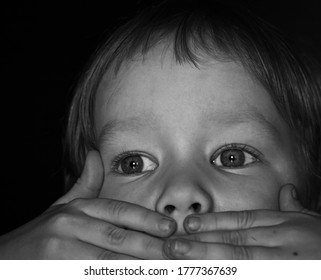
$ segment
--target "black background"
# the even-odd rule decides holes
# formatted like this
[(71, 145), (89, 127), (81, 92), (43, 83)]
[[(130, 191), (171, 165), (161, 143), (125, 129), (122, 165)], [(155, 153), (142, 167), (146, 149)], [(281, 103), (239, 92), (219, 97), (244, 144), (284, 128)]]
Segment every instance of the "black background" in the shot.
[[(14, 2), (9, 6), (0, 8), (4, 22), (1, 43), (5, 48), (1, 55), (2, 75), (1, 91), (2, 125), (1, 133), (2, 143), (2, 157), (0, 199), (1, 210), (0, 235), (15, 228), (40, 214), (63, 194), (62, 162), (62, 142), (67, 113), (76, 81), (90, 55), (115, 25), (136, 10), (138, 5), (143, 6), (150, 1), (126, 1), (120, 0), (99, 2), (90, 1), (61, 3), (44, 1), (40, 3), (32, 2)], [(311, 55), (320, 61), (321, 53), (321, 16), (321, 0), (300, 1), (252, 1), (225, 1), (243, 5), (278, 27), (289, 37), (298, 43), (307, 55)]]

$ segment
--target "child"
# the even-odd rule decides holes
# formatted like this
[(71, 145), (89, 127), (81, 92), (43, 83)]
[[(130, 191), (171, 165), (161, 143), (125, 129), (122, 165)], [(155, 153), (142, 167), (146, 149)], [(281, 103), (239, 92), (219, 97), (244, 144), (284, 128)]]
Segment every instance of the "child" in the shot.
[(321, 259), (321, 218), (317, 211), (320, 188), (320, 142), (321, 104), (320, 89), (308, 71), (276, 31), (259, 20), (216, 3), (203, 1), (186, 1), (182, 7), (167, 1), (146, 10), (124, 25), (103, 45), (83, 77), (75, 95), (70, 113), (67, 135), (67, 149), (70, 160), (68, 171), (67, 185), (70, 190), (41, 216), (28, 224), (2, 237), (0, 243), (1, 258), (111, 259)]

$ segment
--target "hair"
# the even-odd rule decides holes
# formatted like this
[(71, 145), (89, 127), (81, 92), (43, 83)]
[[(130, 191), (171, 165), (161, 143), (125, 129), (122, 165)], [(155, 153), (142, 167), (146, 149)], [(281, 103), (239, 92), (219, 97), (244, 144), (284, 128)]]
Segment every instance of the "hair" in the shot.
[(94, 112), (95, 96), (99, 85), (104, 75), (108, 72), (112, 72), (116, 75), (124, 62), (128, 62), (136, 55), (144, 56), (154, 47), (160, 44), (172, 47), (176, 62), (180, 64), (189, 63), (198, 68), (210, 58), (223, 61), (233, 61), (241, 63), (247, 71), (255, 77), (270, 94), (275, 105), (280, 114), (292, 130), (298, 149), (298, 161), (302, 161), (301, 167), (306, 185), (306, 193), (302, 202), (312, 209), (316, 208), (320, 191), (321, 158), (320, 139), (321, 107), (320, 86), (313, 74), (301, 60), (296, 50), (286, 42), (276, 29), (248, 12), (226, 6), (217, 1), (186, 1), (182, 4), (172, 1), (163, 1), (143, 9), (118, 28), (96, 52), (91, 60), (78, 85), (71, 105), (67, 127), (65, 152), (67, 161), (66, 168), (66, 191), (70, 188), (81, 174), (87, 152), (92, 149), (97, 149), (96, 134), (94, 122)]

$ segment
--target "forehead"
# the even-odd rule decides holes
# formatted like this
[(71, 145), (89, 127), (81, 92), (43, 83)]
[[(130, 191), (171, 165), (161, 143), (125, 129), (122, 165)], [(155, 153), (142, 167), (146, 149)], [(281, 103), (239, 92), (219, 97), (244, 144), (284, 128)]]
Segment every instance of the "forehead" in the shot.
[(198, 68), (190, 64), (177, 64), (171, 51), (155, 48), (144, 57), (129, 62), (123, 65), (117, 76), (112, 78), (108, 73), (101, 83), (96, 98), (95, 116), (96, 128), (99, 132), (107, 122), (135, 120), (145, 120), (145, 124), (158, 123), (182, 130), (192, 126), (197, 126), (201, 123), (211, 125), (215, 123), (223, 125), (228, 121), (230, 123), (234, 120), (240, 120), (243, 116), (258, 117), (258, 121), (262, 120), (279, 125), (280, 117), (268, 93), (241, 65), (235, 62), (221, 62), (209, 58), (207, 65), (202, 65)]

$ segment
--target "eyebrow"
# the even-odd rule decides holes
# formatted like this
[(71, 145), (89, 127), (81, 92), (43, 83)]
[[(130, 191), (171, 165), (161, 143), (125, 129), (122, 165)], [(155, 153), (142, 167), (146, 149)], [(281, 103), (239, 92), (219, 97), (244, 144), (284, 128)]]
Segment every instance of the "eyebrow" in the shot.
[(142, 127), (147, 127), (151, 129), (158, 129), (159, 126), (156, 120), (157, 117), (153, 114), (142, 114), (141, 116), (123, 120), (112, 120), (107, 122), (103, 127), (98, 137), (98, 143), (100, 147), (103, 142), (111, 142), (115, 137), (117, 133), (131, 132), (138, 133)]
[(273, 140), (279, 141), (280, 139), (280, 133), (276, 126), (271, 122), (261, 113), (254, 107), (251, 107), (251, 110), (243, 110), (239, 112), (236, 114), (224, 113), (220, 114), (219, 121), (221, 123), (227, 126), (234, 126), (247, 123), (257, 123), (259, 124), (261, 129), (262, 129), (274, 138), (276, 138)]
[[(249, 124), (257, 123), (262, 131), (266, 132), (266, 134), (270, 135), (272, 139), (276, 142), (280, 142), (280, 133), (276, 126), (266, 119), (266, 117), (253, 107), (253, 110), (243, 110), (236, 113), (238, 114), (221, 113), (219, 117), (208, 114), (202, 119), (202, 125), (206, 128), (210, 128), (214, 122), (216, 122), (227, 127), (232, 127), (237, 126), (243, 124)], [(128, 132), (139, 133), (142, 127), (147, 127), (152, 130), (156, 130), (159, 128), (159, 124), (157, 121), (157, 116), (151, 113), (149, 114), (142, 114), (141, 116), (123, 120), (112, 120), (107, 122), (103, 127), (99, 134), (98, 141), (100, 147), (104, 143), (112, 142), (117, 134), (118, 133), (123, 133)]]

